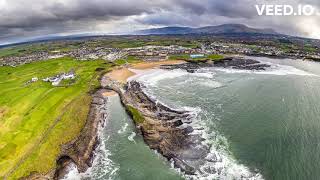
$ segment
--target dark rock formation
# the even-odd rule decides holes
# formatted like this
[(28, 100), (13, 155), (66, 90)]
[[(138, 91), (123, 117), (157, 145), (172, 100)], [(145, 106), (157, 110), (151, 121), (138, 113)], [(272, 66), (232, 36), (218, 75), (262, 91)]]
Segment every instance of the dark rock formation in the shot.
[[(203, 137), (204, 129), (202, 128), (195, 128), (191, 126), (195, 117), (191, 112), (180, 110), (176, 110), (168, 107), (151, 98), (144, 91), (144, 85), (136, 81), (132, 81), (125, 84), (113, 80), (106, 76), (101, 79), (102, 87), (116, 91), (119, 95), (122, 103), (132, 117), (138, 128), (140, 129), (145, 142), (150, 148), (155, 150), (174, 163), (174, 166), (184, 172), (187, 178), (194, 179), (198, 179), (199, 177), (210, 177), (210, 175), (214, 175), (218, 177), (223, 173), (225, 173), (224, 167), (215, 166), (215, 164), (223, 162), (223, 158), (219, 152), (215, 151), (210, 143), (207, 143)], [(260, 175), (258, 172), (241, 174), (241, 176), (237, 179), (259, 179)], [(140, 120), (135, 120), (137, 116)]]
[(187, 111), (181, 111), (172, 109), (150, 98), (143, 90), (143, 85), (138, 82), (133, 81), (124, 86), (119, 83), (113, 81), (105, 78), (103, 85), (118, 92), (122, 101), (125, 106), (129, 105), (137, 109), (144, 117), (144, 122), (137, 124), (140, 128), (145, 141), (151, 149), (156, 150), (169, 160), (173, 160), (175, 166), (179, 168), (184, 172), (191, 175), (196, 173), (199, 169), (206, 161), (205, 159), (209, 152), (209, 147), (200, 143), (204, 140), (200, 134), (190, 134), (194, 131), (192, 127), (183, 122), (192, 121), (193, 115)]
[(252, 70), (266, 70), (266, 68), (270, 67), (270, 65), (261, 63), (261, 62), (254, 60), (250, 59), (234, 58), (227, 58), (217, 61), (209, 62), (211, 61), (206, 62), (202, 61), (194, 62), (189, 62), (182, 64), (166, 65), (162, 65), (161, 68), (164, 69), (170, 70), (175, 69), (183, 69), (191, 73), (193, 73), (197, 70), (201, 68), (212, 67), (233, 68), (232, 69)]
[(77, 167), (80, 172), (85, 172), (88, 168), (92, 166), (93, 151), (94, 151), (98, 144), (98, 134), (97, 132), (100, 124), (103, 124), (107, 117), (107, 107), (106, 109), (107, 100), (102, 94), (104, 90), (100, 90), (92, 95), (92, 100), (89, 114), (85, 125), (80, 134), (78, 138), (62, 146), (62, 150), (60, 156), (57, 161), (57, 168), (53, 179), (59, 179), (63, 177), (67, 173), (66, 169), (70, 163), (74, 163)]

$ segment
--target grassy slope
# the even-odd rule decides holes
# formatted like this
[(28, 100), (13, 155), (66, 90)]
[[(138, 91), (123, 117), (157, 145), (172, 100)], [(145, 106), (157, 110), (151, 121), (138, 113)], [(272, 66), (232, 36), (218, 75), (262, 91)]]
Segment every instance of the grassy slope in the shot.
[(129, 105), (127, 105), (126, 108), (128, 112), (129, 112), (133, 119), (136, 124), (140, 124), (144, 122), (145, 120), (144, 116), (135, 108)]
[[(0, 178), (9, 175), (9, 179), (14, 179), (29, 175), (32, 171), (46, 173), (53, 169), (55, 165), (56, 157), (60, 150), (60, 145), (69, 141), (77, 136), (85, 122), (91, 98), (87, 93), (90, 89), (90, 85), (97, 86), (97, 72), (94, 70), (99, 67), (107, 68), (111, 65), (106, 64), (102, 61), (76, 61), (69, 58), (61, 58), (63, 59), (52, 60), (24, 65), (16, 68), (6, 67), (0, 67)], [(25, 86), (24, 83), (34, 77), (42, 78), (64, 72), (68, 71), (75, 68), (77, 76), (77, 82), (69, 87), (54, 87), (47, 83), (41, 81)]]
[(123, 65), (128, 63), (128, 64), (132, 63), (130, 64), (134, 63), (139, 62), (141, 61), (134, 56), (128, 56), (127, 58), (123, 59), (118, 59), (113, 62), (117, 65)]
[(218, 61), (224, 58), (224, 56), (223, 55), (215, 54), (206, 55), (203, 57), (195, 58), (191, 58), (189, 54), (180, 54), (176, 55), (173, 55), (168, 58), (172, 60), (178, 59), (179, 60), (197, 61), (205, 61), (207, 60)]

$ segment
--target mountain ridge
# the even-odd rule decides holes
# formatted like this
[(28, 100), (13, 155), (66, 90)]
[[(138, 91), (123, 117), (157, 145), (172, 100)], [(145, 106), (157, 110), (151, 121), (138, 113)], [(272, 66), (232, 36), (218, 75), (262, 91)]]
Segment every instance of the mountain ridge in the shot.
[(239, 33), (258, 34), (267, 34), (280, 35), (275, 30), (268, 28), (254, 28), (241, 24), (221, 24), (223, 25), (211, 26), (206, 26), (197, 28), (178, 26), (171, 26), (159, 28), (154, 28), (141, 30), (133, 32), (133, 34), (140, 35), (154, 35), (175, 34), (235, 34)]

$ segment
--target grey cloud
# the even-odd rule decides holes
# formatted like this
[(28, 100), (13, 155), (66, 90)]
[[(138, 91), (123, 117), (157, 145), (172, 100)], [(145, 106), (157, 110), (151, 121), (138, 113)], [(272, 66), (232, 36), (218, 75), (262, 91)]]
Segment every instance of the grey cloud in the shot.
[[(277, 31), (295, 34), (308, 35), (308, 29), (302, 29), (294, 24), (298, 21), (302, 24), (303, 18), (296, 19), (291, 17), (282, 18), (274, 17), (259, 17), (254, 6), (256, 4), (267, 3), (312, 4), (319, 8), (320, 3), (315, 0), (197, 0), (115, 0), (32, 0), (0, 0), (0, 44), (2, 39), (7, 39), (14, 36), (19, 37), (39, 36), (48, 34), (99, 31), (113, 32), (114, 31), (123, 31), (123, 29), (117, 29), (117, 24), (121, 24), (121, 28), (125, 28), (124, 24), (128, 22), (127, 27), (137, 26), (141, 27), (174, 25), (193, 26), (213, 25), (224, 23), (246, 23), (244, 24), (260, 27), (275, 27)], [(315, 18), (314, 22), (316, 22), (317, 17), (308, 17)], [(315, 26), (320, 26), (316, 23)]]
[[(118, 17), (122, 17), (141, 14), (142, 13), (150, 13), (150, 10), (146, 9), (142, 1), (133, 2), (135, 1), (121, 0), (114, 1), (108, 0), (93, 0), (89, 1), (83, 0), (77, 0), (55, 1), (51, 0), (45, 1), (39, 0), (27, 1), (13, 0), (11, 1), (7, 1), (7, 7), (0, 7), (0, 26), (9, 28), (12, 27), (35, 26), (48, 25), (46, 24), (55, 21), (76, 21), (82, 19), (91, 19), (102, 18), (107, 20), (111, 18)], [(33, 4), (39, 4), (34, 6)]]

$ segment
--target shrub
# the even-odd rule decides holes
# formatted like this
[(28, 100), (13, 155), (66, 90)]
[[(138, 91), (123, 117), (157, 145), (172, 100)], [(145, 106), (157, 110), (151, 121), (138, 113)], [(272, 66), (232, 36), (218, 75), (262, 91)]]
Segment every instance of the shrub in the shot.
[(144, 122), (145, 119), (141, 113), (135, 108), (129, 105), (126, 105), (126, 108), (129, 113), (132, 117), (134, 121), (136, 124), (140, 124)]

